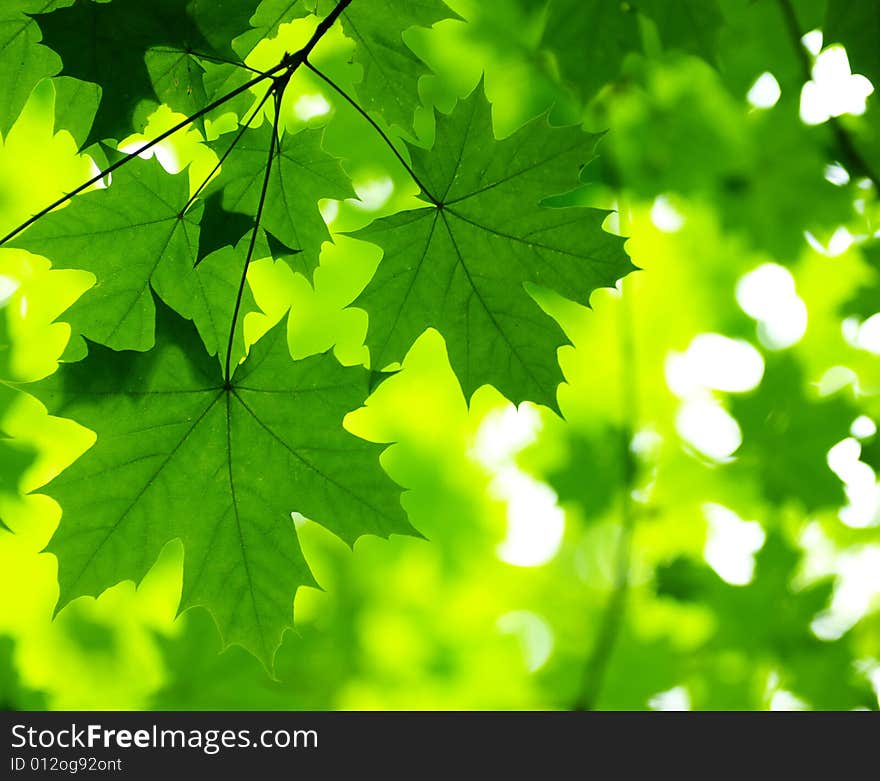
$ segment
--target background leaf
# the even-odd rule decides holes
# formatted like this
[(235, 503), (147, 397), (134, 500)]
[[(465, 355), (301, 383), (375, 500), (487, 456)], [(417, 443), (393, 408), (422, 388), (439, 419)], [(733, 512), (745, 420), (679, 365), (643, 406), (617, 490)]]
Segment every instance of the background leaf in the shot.
[[(33, 389), (53, 412), (101, 429), (99, 443), (49, 488), (65, 509), (65, 522), (51, 544), (62, 563), (59, 575), (62, 605), (80, 594), (95, 594), (124, 578), (141, 580), (167, 542), (180, 537), (187, 551), (182, 606), (203, 605), (211, 610), (227, 642), (242, 644), (269, 668), (283, 632), (291, 621), (290, 605), (297, 587), (313, 583), (299, 547), (288, 507), (323, 521), (351, 543), (364, 532), (403, 532), (408, 529), (395, 493), (377, 465), (378, 447), (359, 441), (340, 428), (341, 418), (362, 399), (367, 378), (364, 370), (339, 367), (331, 357), (318, 357), (296, 364), (290, 361), (284, 332), (276, 328), (256, 347), (229, 387), (204, 353), (190, 325), (160, 309), (158, 348), (147, 354), (116, 353), (93, 344), (86, 362), (71, 365)], [(155, 512), (172, 496), (173, 506), (160, 521)]]

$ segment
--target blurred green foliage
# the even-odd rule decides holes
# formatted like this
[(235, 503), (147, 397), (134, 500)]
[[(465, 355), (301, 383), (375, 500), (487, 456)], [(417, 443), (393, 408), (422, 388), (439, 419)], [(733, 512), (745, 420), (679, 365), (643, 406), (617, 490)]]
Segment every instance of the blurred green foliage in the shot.
[[(558, 201), (616, 209), (605, 229), (627, 238), (626, 250), (639, 270), (592, 296), (589, 309), (537, 287), (528, 289), (572, 343), (557, 353), (566, 382), (558, 390), (560, 416), (546, 407), (514, 406), (490, 386), (466, 398), (449, 364), (444, 339), (430, 328), (413, 343), (399, 370), (379, 384), (365, 406), (347, 418), (348, 429), (373, 441), (394, 441), (381, 463), (397, 483), (412, 524), (424, 537), (361, 538), (353, 548), (306, 519), (297, 524), (302, 548), (321, 588), (303, 588), (296, 594), (296, 632), (287, 632), (273, 677), (240, 647), (223, 648), (213, 620), (199, 608), (178, 616), (183, 548), (168, 545), (140, 584), (118, 584), (100, 596), (75, 600), (53, 617), (58, 591), (55, 557), (43, 552), (62, 513), (39, 489), (92, 443), (91, 434), (65, 420), (50, 419), (22, 384), (51, 374), (72, 336), (64, 312), (94, 283), (86, 271), (52, 269), (45, 259), (17, 249), (0, 248), (0, 701), (12, 708), (877, 708), (880, 669), (880, 503), (874, 469), (880, 467), (880, 278), (877, 270), (879, 131), (876, 94), (863, 114), (846, 113), (816, 125), (801, 121), (801, 91), (822, 46), (810, 50), (799, 41), (810, 30), (824, 30), (826, 45), (845, 45), (854, 74), (877, 78), (876, 46), (880, 10), (869, 0), (718, 0), (718, 2), (448, 0), (459, 18), (408, 31), (403, 39), (433, 71), (420, 80), (414, 134), (427, 144), (433, 138), (434, 110), (448, 111), (484, 77), (496, 135), (503, 138), (546, 109), (555, 123), (579, 121), (592, 133), (608, 130), (581, 188)], [(368, 363), (367, 318), (353, 303), (377, 268), (379, 251), (346, 235), (412, 204), (418, 187), (360, 115), (307, 71), (298, 73), (284, 101), (289, 127), (326, 127), (325, 148), (341, 158), (361, 200), (321, 202), (336, 244), (325, 244), (312, 284), (286, 262), (259, 260), (249, 270), (258, 309), (244, 320), (244, 340), (252, 343), (290, 310), (288, 339), (295, 358), (332, 349), (343, 364)], [(65, 77), (35, 81), (36, 88), (8, 121), (2, 113), (0, 146), (0, 230), (11, 228), (87, 178), (104, 153), (95, 146), (80, 150), (95, 94)], [(266, 37), (247, 55), (251, 67), (269, 67), (308, 37), (315, 20), (273, 24), (264, 0), (253, 25)], [(164, 148), (195, 189), (216, 160), (196, 128), (175, 136)], [(351, 64), (353, 45), (340, 31), (316, 52), (323, 68), (346, 87), (358, 84), (361, 66)], [(166, 105), (152, 113), (123, 143), (155, 135), (180, 119)], [(234, 69), (208, 67), (208, 95), (228, 91), (239, 78)], [(205, 122), (206, 134), (235, 125), (228, 112), (215, 112)], [(775, 101), (750, 92), (766, 72), (778, 89)], [(303, 119), (302, 102), (326, 101), (327, 112)], [(254, 105), (256, 93), (229, 106), (240, 117)], [(259, 38), (246, 34), (234, 50), (246, 53)]]

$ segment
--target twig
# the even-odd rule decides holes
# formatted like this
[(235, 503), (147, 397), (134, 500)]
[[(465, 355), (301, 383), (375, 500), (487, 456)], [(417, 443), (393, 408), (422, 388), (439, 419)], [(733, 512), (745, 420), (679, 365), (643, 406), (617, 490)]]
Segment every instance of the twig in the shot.
[(241, 139), (274, 91), (274, 85), (267, 90), (267, 91), (247, 120), (243, 123), (236, 136), (211, 171), (195, 191), (181, 211), (181, 214), (185, 214), (189, 209), (203, 190), (222, 166)]
[[(873, 183), (875, 190), (880, 191), (880, 178), (859, 150), (851, 136), (837, 117), (832, 117), (828, 122), (835, 140), (840, 159), (851, 172), (869, 179)], [(789, 37), (799, 61), (804, 81), (808, 83), (812, 78), (812, 64), (802, 43), (802, 35), (794, 8), (789, 0), (778, 0), (779, 5)]]
[(585, 665), (581, 687), (572, 708), (577, 711), (588, 711), (594, 708), (601, 692), (604, 681), (625, 617), (630, 580), (632, 541), (637, 515), (632, 496), (636, 478), (636, 467), (631, 449), (633, 437), (638, 423), (638, 392), (637, 388), (635, 339), (629, 299), (625, 294), (620, 301), (620, 345), (621, 367), (620, 373), (623, 420), (619, 446), (622, 469), (621, 521), (615, 559), (613, 585), (601, 618), (595, 642)]
[(150, 51), (155, 51), (163, 53), (180, 54), (188, 55), (211, 62), (219, 64), (227, 64), (261, 75), (266, 73), (244, 63), (213, 55), (209, 55), (199, 52), (187, 49), (179, 49), (171, 47), (155, 47)]
[(306, 59), (305, 66), (332, 88), (356, 110), (370, 125), (379, 135), (405, 169), (414, 182), (434, 205), (439, 205), (440, 201), (434, 196), (419, 178), (411, 166), (402, 155), (385, 132), (353, 98), (340, 86)]
[(239, 315), (249, 267), (252, 260), (259, 231), (269, 185), (273, 162), (276, 152), (276, 142), (281, 112), (281, 99), (287, 84), (287, 79), (282, 84), (274, 84), (271, 92), (274, 93), (275, 111), (272, 138), (270, 138), (267, 163), (252, 233), (242, 273), (232, 317), (226, 353), (224, 375), (224, 387), (231, 389), (231, 359), (237, 320)]
[(350, 4), (353, 0), (340, 0), (331, 13), (320, 22), (312, 36), (303, 48), (294, 54), (287, 54), (279, 64), (223, 96), (132, 152), (124, 156), (73, 190), (38, 212), (0, 239), (0, 247), (8, 242), (43, 217), (100, 181), (140, 155), (229, 101), (267, 79), (283, 72), (288, 81), (291, 76), (306, 59), (318, 43)]

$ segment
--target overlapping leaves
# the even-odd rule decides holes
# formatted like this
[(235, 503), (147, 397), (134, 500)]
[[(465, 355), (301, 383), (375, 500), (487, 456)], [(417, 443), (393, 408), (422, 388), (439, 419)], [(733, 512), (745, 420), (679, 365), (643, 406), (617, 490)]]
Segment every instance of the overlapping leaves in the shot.
[(541, 44), (554, 54), (563, 78), (587, 100), (595, 96), (604, 85), (616, 78), (627, 55), (642, 50), (642, 38), (639, 28), (639, 13), (648, 18), (655, 24), (664, 47), (697, 53), (710, 61), (714, 60), (717, 39), (723, 20), (717, 0), (635, 0), (631, 2), (598, 0), (520, 0), (527, 9), (543, 8), (545, 20)]
[[(370, 3), (354, 2), (341, 16), (342, 29), (356, 44), (354, 60), (364, 70), (359, 92), (365, 108), (382, 113), (391, 122), (406, 128), (411, 128), (414, 108), (418, 105), (418, 82), (420, 77), (429, 72), (428, 68), (409, 48), (403, 40), (402, 33), (412, 27), (429, 27), (441, 20), (454, 15), (443, 0), (374, 0)], [(316, 13), (324, 17), (335, 5), (334, 0), (306, 0), (306, 5)]]
[(98, 284), (83, 296), (65, 316), (78, 334), (114, 349), (148, 350), (154, 343), (154, 308), (151, 287), (171, 305), (191, 311), (193, 272), (199, 233), (199, 208), (182, 215), (181, 210), (188, 197), (188, 177), (184, 174), (169, 176), (155, 160), (135, 160), (115, 173), (110, 188), (84, 194), (68, 208), (53, 213), (40, 220), (18, 239), (18, 245), (49, 258), (57, 268), (78, 268), (93, 272)]
[[(310, 277), (318, 264), (321, 247), (331, 236), (318, 208), (319, 201), (324, 198), (343, 199), (357, 197), (339, 161), (326, 154), (322, 148), (322, 130), (305, 130), (295, 135), (285, 134), (280, 142), (269, 182), (261, 225), (290, 253), (297, 252), (294, 268)], [(217, 179), (205, 190), (207, 197), (220, 192), (219, 207), (226, 212), (253, 215), (258, 207), (266, 161), (266, 151), (272, 143), (272, 127), (266, 122), (262, 128), (247, 131), (237, 143), (228, 135), (222, 137), (212, 145), (221, 157), (236, 143)], [(209, 210), (215, 204), (208, 202)]]
[(8, 0), (0, 5), (0, 71), (5, 75), (0, 81), (0, 135), (6, 136), (25, 104), (33, 89), (43, 78), (57, 74), (61, 67), (61, 60), (53, 50), (40, 44), (43, 35), (31, 15), (49, 12), (69, 6), (74, 0)]
[(230, 18), (249, 16), (259, 0), (232, 0), (211, 4), (194, 0), (157, 0), (147, 3), (136, 0), (114, 0), (110, 3), (97, 3), (90, 0), (78, 0), (65, 9), (58, 3), (52, 4), (35, 17), (47, 46), (59, 54), (64, 62), (64, 74), (102, 85), (103, 97), (89, 140), (120, 139), (129, 134), (137, 110), (142, 102), (166, 102), (175, 110), (192, 113), (200, 108), (204, 95), (201, 66), (190, 52), (198, 52), (211, 57), (224, 57), (226, 52), (214, 46)]
[[(62, 506), (63, 520), (49, 548), (58, 556), (62, 603), (82, 594), (96, 594), (122, 579), (143, 577), (167, 541), (182, 538), (186, 557), (183, 604), (209, 607), (226, 641), (241, 644), (271, 666), (299, 586), (312, 582), (297, 542), (291, 511), (312, 518), (344, 538), (409, 531), (397, 491), (379, 468), (379, 448), (346, 433), (341, 420), (369, 395), (368, 371), (341, 367), (329, 355), (293, 362), (281, 323), (247, 352), (243, 315), (257, 308), (246, 281), (250, 262), (273, 254), (310, 278), (330, 234), (317, 206), (321, 198), (347, 199), (356, 195), (339, 162), (322, 149), (322, 130), (285, 131), (279, 114), (287, 83), (335, 19), (355, 41), (355, 59), (363, 66), (362, 113), (374, 110), (407, 127), (418, 102), (418, 79), (425, 69), (403, 41), (402, 32), (414, 25), (428, 26), (451, 14), (443, 3), (388, 0), (379, 7), (356, 1), (306, 4), (324, 19), (301, 55), (285, 57), (263, 99), (238, 130), (211, 142), (220, 161), (213, 177), (192, 193), (189, 174), (168, 175), (157, 161), (130, 156), (66, 208), (46, 214), (14, 239), (15, 245), (48, 257), (56, 267), (89, 270), (97, 282), (64, 317), (88, 343), (88, 355), (32, 387), (50, 410), (97, 431), (97, 444), (47, 488)], [(491, 381), (509, 395), (553, 404), (560, 375), (554, 352), (565, 336), (528, 295), (524, 283), (542, 284), (583, 302), (597, 285), (610, 285), (630, 268), (620, 240), (601, 230), (606, 212), (580, 208), (549, 209), (543, 199), (575, 189), (597, 140), (577, 127), (556, 128), (540, 117), (509, 139), (495, 140), (489, 105), (480, 88), (450, 116), (440, 116), (433, 150), (413, 148), (413, 174), (435, 206), (379, 221), (359, 235), (381, 244), (385, 254), (378, 277), (358, 303), (370, 310), (372, 359), (379, 367), (398, 359), (426, 327), (437, 326), (448, 340), (454, 365), (468, 390)], [(89, 141), (125, 136), (146, 102), (158, 99), (192, 116), (210, 100), (202, 64), (235, 55), (224, 43), (257, 9), (253, 0), (209, 5), (195, 0), (78, 2), (38, 18), (43, 33), (65, 60), (66, 85), (99, 82), (103, 96), (92, 128), (77, 115), (77, 136)], [(261, 5), (254, 24), (262, 25), (270, 8)], [(274, 122), (258, 116), (266, 104)], [(292, 10), (283, 8), (269, 30)]]
[[(302, 198), (302, 214), (289, 221), (290, 209), (278, 208), (286, 181), (283, 155), (305, 153), (310, 142), (319, 150), (319, 132), (282, 135), (269, 186), (272, 190), (251, 250), (251, 232), (268, 151), (276, 141), (266, 127), (246, 132), (205, 194), (204, 212), (198, 225), (201, 205), (183, 211), (186, 189), (179, 186), (165, 208), (154, 213), (161, 230), (169, 230), (174, 207), (192, 222), (191, 231), (198, 231), (195, 271), (191, 245), (180, 256), (181, 292), (163, 285), (163, 270), (139, 266), (140, 297), (133, 299), (150, 331), (142, 342), (148, 347), (154, 344), (152, 304), (154, 292), (194, 322), (205, 350), (192, 327), (166, 312), (161, 304), (155, 348), (142, 354), (114, 353), (95, 345), (84, 366), (96, 375), (116, 375), (123, 363), (133, 366), (130, 382), (108, 386), (108, 395), (87, 396), (88, 382), (77, 379), (77, 367), (68, 367), (38, 391), (50, 402), (98, 430), (98, 445), (48, 490), (62, 499), (65, 515), (53, 548), (61, 558), (65, 600), (77, 592), (94, 593), (120, 577), (140, 575), (164, 540), (178, 535), (187, 540), (186, 604), (210, 604), (228, 640), (240, 642), (266, 660), (290, 618), (290, 596), (298, 583), (308, 582), (288, 518), (288, 510), (328, 505), (323, 500), (311, 506), (309, 496), (318, 476), (292, 482), (291, 471), (278, 465), (303, 448), (292, 439), (301, 432), (318, 435), (312, 424), (325, 421), (323, 415), (308, 415), (312, 408), (298, 403), (281, 408), (266, 400), (254, 417), (240, 402), (253, 393), (286, 398), (298, 381), (293, 377), (305, 365), (291, 362), (283, 347), (282, 325), (268, 335), (231, 377), (217, 372), (217, 363), (204, 355), (216, 355), (221, 365), (237, 366), (246, 353), (242, 315), (258, 308), (241, 274), (250, 259), (285, 256), (292, 267), (309, 277), (317, 264), (320, 245), (330, 237), (317, 209), (319, 197), (347, 198), (352, 194), (337, 161), (323, 157), (316, 168), (326, 163), (334, 184), (325, 190), (312, 189), (305, 169), (298, 171), (305, 179), (293, 194)], [(825, 462), (826, 451), (847, 434), (857, 409), (838, 395), (824, 398), (803, 393), (806, 379), (787, 352), (768, 360), (767, 374), (757, 393), (731, 400), (730, 408), (739, 421), (744, 441), (728, 465), (704, 464), (705, 474), (697, 472), (671, 425), (662, 429), (664, 461), (650, 482), (661, 486), (659, 493), (633, 496), (636, 502), (648, 501), (648, 507), (640, 508), (638, 549), (632, 560), (633, 588), (617, 640), (607, 643), (613, 656), (598, 705), (613, 707), (643, 707), (655, 693), (685, 686), (695, 707), (762, 707), (775, 680), (814, 707), (875, 706), (862, 677), (854, 676), (853, 655), (857, 647), (862, 657), (869, 653), (847, 635), (833, 641), (819, 640), (810, 628), (816, 615), (828, 605), (830, 584), (803, 589), (795, 584), (800, 557), (791, 544), (795, 530), (788, 528), (788, 541), (771, 528), (776, 517), (793, 527), (798, 509), (809, 513), (810, 523), (848, 535), (831, 513), (843, 500), (842, 487)], [(469, 391), (484, 381), (493, 381), (514, 398), (535, 398), (552, 405), (559, 376), (552, 350), (564, 336), (523, 291), (523, 282), (549, 285), (582, 302), (589, 291), (569, 285), (577, 258), (523, 241), (537, 225), (555, 240), (565, 230), (549, 221), (566, 213), (599, 219), (600, 212), (548, 209), (542, 199), (577, 186), (577, 172), (592, 154), (593, 138), (579, 136), (584, 155), (564, 150), (560, 160), (540, 163), (540, 186), (534, 189), (515, 164), (520, 154), (528, 156), (530, 132), (551, 152), (559, 139), (578, 136), (573, 129), (552, 129), (539, 120), (505, 141), (496, 141), (487, 110), (481, 118), (479, 93), (439, 120), (438, 141), (430, 152), (413, 149), (412, 166), (433, 206), (376, 223), (359, 236), (380, 244), (385, 253), (377, 276), (357, 303), (370, 311), (370, 343), (374, 368), (398, 360), (427, 325), (436, 325), (446, 336), (450, 354)], [(869, 4), (831, 3), (827, 25), (819, 22), (824, 1), (804, 3), (723, 3), (726, 15), (737, 24), (728, 33), (738, 51), (721, 58), (720, 77), (704, 78), (692, 58), (668, 57), (665, 67), (647, 63), (657, 83), (648, 85), (670, 101), (645, 102), (644, 124), (611, 118), (617, 149), (617, 185), (650, 201), (658, 194), (670, 192), (712, 204), (727, 227), (740, 227), (759, 245), (798, 272), (798, 253), (803, 244), (803, 228), (813, 228), (812, 213), (832, 227), (848, 219), (835, 205), (849, 203), (849, 193), (822, 180), (822, 167), (830, 158), (817, 133), (801, 127), (795, 110), (804, 68), (796, 34), (786, 43), (783, 14), (785, 7), (794, 9), (803, 31), (823, 26), (826, 41), (839, 40), (847, 44), (855, 71), (870, 73), (872, 24), (876, 15)], [(654, 32), (663, 48), (685, 49), (714, 64), (716, 35), (720, 21), (716, 2), (657, 2), (646, 0), (571, 3), (559, 0), (534, 2), (546, 24), (540, 46), (551, 51), (564, 81), (588, 100), (618, 74), (626, 56), (655, 47)], [(727, 284), (757, 258), (745, 252), (717, 253), (720, 235), (697, 231), (676, 246), (672, 236), (652, 242), (651, 251), (662, 255), (670, 241), (682, 258), (677, 273), (669, 274), (666, 288), (653, 288), (655, 299), (637, 300), (639, 351), (658, 363), (665, 349), (681, 349), (694, 328), (727, 329), (741, 318)], [(412, 24), (428, 26), (439, 18), (441, 3), (373, 2), (371, 15), (362, 15), (367, 0), (354, 0), (339, 26), (354, 40), (354, 61), (363, 69), (364, 78), (355, 89), (363, 105), (401, 127), (411, 127), (412, 111), (418, 103), (418, 74), (426, 71), (405, 43), (403, 31)], [(729, 499), (751, 501), (759, 493), (768, 538), (757, 560), (755, 579), (746, 587), (727, 584), (705, 566), (683, 558), (657, 571), (660, 595), (645, 599), (645, 576), (662, 551), (688, 550), (688, 556), (702, 561), (701, 501)], [(546, 475), (562, 502), (580, 504), (585, 518), (601, 522), (603, 515), (610, 515), (609, 532), (617, 533), (616, 500), (634, 486), (627, 469), (629, 444), (614, 425), (601, 425), (570, 434), (571, 459), (567, 469)], [(130, 110), (137, 115), (158, 98), (190, 113), (252, 77), (237, 65), (216, 65), (168, 43), (147, 48), (145, 58), (150, 87)], [(229, 41), (236, 38), (235, 53), (244, 56), (259, 39), (277, 34), (281, 24), (313, 11), (324, 15), (334, 4), (293, 0), (263, 0), (252, 16), (253, 1), (181, 2), (187, 26), (192, 20), (212, 50), (232, 58)], [(567, 606), (580, 630), (576, 644), (562, 634), (550, 603), (580, 598), (582, 588), (569, 589), (571, 583), (605, 584), (595, 576), (603, 570), (602, 528), (596, 523), (589, 544), (576, 549), (576, 557), (594, 556), (595, 567), (580, 567), (573, 582), (563, 569), (546, 570), (555, 586), (542, 593), (534, 608), (554, 627), (555, 658), (568, 653), (581, 673), (584, 649), (594, 638), (593, 614)], [(142, 450), (143, 463), (119, 464), (109, 474), (122, 479), (111, 487), (132, 496), (129, 485), (140, 480), (145, 487), (133, 510), (119, 514), (117, 540), (112, 511), (85, 506), (96, 496), (81, 497), (72, 489), (75, 476), (90, 484), (90, 471), (113, 461), (134, 437), (144, 438), (151, 451)], [(596, 378), (592, 386), (569, 376), (572, 397), (588, 398), (587, 409), (596, 397), (612, 398), (616, 409), (617, 384), (608, 379), (617, 372), (602, 361), (614, 341), (617, 325), (579, 347), (584, 373)], [(131, 529), (154, 530), (144, 525), (150, 506), (165, 508), (172, 493), (181, 490), (183, 508), (192, 507), (195, 487), (208, 498), (186, 517), (175, 502), (170, 519), (162, 514), (141, 562), (124, 544)], [(783, 105), (772, 111), (750, 111), (748, 135), (743, 126), (747, 108), (742, 99), (758, 72), (771, 71), (782, 85)], [(73, 235), (43, 238), (45, 254), (82, 258), (71, 266), (91, 268), (104, 286), (113, 282), (84, 246), (77, 247)], [(360, 405), (367, 390), (358, 384), (364, 372), (350, 373), (326, 358), (315, 371), (358, 379), (347, 403), (335, 406), (326, 430), (344, 441), (338, 422), (345, 410)], [(643, 373), (641, 395), (647, 398), (639, 422), (647, 427), (641, 434), (658, 436), (649, 429), (659, 416), (652, 398), (666, 392), (663, 371)], [(669, 610), (672, 601), (679, 601), (678, 611), (704, 611), (715, 619), (707, 637), (695, 643), (676, 634), (689, 623)], [(370, 475), (368, 493), (386, 497), (391, 515), (400, 520), (396, 498), (376, 466), (377, 448), (368, 448), (362, 464)], [(367, 531), (388, 532), (380, 524), (358, 523), (352, 529), (341, 529), (337, 521), (356, 517), (349, 506), (314, 518), (349, 539)], [(69, 316), (78, 332), (97, 327), (89, 315), (100, 316), (105, 307), (99, 286)], [(78, 199), (68, 210), (71, 221), (86, 204), (113, 203), (129, 181), (120, 170), (109, 191)], [(270, 353), (273, 379), (289, 383), (278, 393), (243, 386), (261, 371), (255, 363)], [(100, 548), (77, 581), (77, 559), (91, 554), (74, 548), (73, 539), (85, 540), (110, 531), (106, 549)], [(513, 348), (529, 329), (547, 350), (526, 355), (534, 377), (516, 363)], [(215, 519), (238, 520), (243, 539), (262, 534), (275, 544), (271, 552), (259, 549), (249, 570), (254, 547), (228, 540), (235, 526)], [(349, 681), (336, 673), (354, 666), (353, 644), (339, 643), (337, 667), (321, 661), (341, 690)], [(849, 307), (863, 319), (873, 315), (871, 289), (867, 288)], [(204, 531), (215, 532), (221, 557), (202, 556)], [(198, 654), (175, 662), (185, 688), (193, 685), (189, 670)], [(223, 107), (244, 116), (253, 95), (246, 93)], [(374, 54), (371, 37), (381, 44), (378, 48), (402, 68), (388, 70)], [(68, 115), (62, 122), (81, 142), (85, 137), (79, 118)], [(152, 482), (139, 470), (168, 457), (167, 463)], [(685, 204), (684, 233), (692, 231), (700, 216)], [(266, 435), (269, 447), (242, 451), (241, 443)], [(757, 145), (750, 153), (727, 140), (754, 136)], [(158, 164), (131, 163), (131, 177), (147, 168), (163, 178)], [(233, 135), (222, 136), (213, 146), (221, 156), (232, 147)], [(510, 186), (491, 180), (493, 170), (505, 168), (511, 176)], [(135, 417), (141, 424), (159, 421), (159, 429), (134, 435)], [(624, 110), (629, 106), (623, 89), (605, 92)], [(627, 68), (629, 88), (640, 89), (639, 69)], [(220, 9), (224, 19), (205, 24), (199, 10), (210, 15), (212, 8)], [(725, 496), (699, 490), (721, 485), (721, 475), (728, 475)], [(731, 90), (719, 112), (717, 79)], [(190, 637), (191, 646), (204, 653), (205, 632)], [(227, 656), (226, 666), (211, 667), (212, 675), (224, 677), (234, 664)], [(821, 321), (809, 296), (811, 334)], [(378, 591), (388, 586), (384, 564), (375, 578)], [(215, 481), (208, 480), (197, 464), (217, 467)], [(119, 241), (111, 247), (113, 253), (130, 252), (130, 242)], [(221, 590), (216, 577), (222, 564), (230, 574)], [(589, 241), (578, 241), (578, 251), (600, 237), (597, 222)], [(194, 429), (175, 446), (173, 437), (192, 423)], [(655, 340), (656, 333), (673, 331), (681, 339)], [(676, 626), (657, 639), (658, 624)], [(85, 517), (103, 524), (94, 530), (85, 527)], [(124, 425), (104, 428), (105, 417)], [(674, 99), (683, 83), (686, 101)], [(863, 450), (863, 461), (875, 464), (872, 454)], [(444, 690), (451, 666), (444, 660)], [(66, 88), (85, 84), (66, 77)], [(242, 485), (258, 490), (240, 497)], [(27, 32), (35, 42), (39, 33), (32, 25)], [(260, 423), (265, 424), (279, 436), (273, 440)], [(162, 3), (138, 12), (149, 16)], [(462, 164), (452, 175), (456, 152)], [(363, 445), (348, 436), (345, 446)], [(186, 404), (168, 403), (179, 394)], [(200, 694), (212, 702), (199, 679)], [(127, 322), (119, 330), (138, 332)], [(660, 297), (667, 305), (650, 309)], [(38, 236), (44, 222), (27, 235)], [(479, 582), (481, 589), (487, 582), (481, 569)], [(197, 371), (188, 360), (197, 354)], [(120, 549), (119, 563), (109, 551)], [(605, 595), (594, 596), (600, 609)], [(11, 81), (6, 87), (14, 92), (19, 86)], [(370, 612), (371, 625), (377, 624), (375, 611)], [(68, 93), (67, 105), (79, 105)], [(668, 516), (653, 528), (650, 521)], [(751, 329), (736, 334), (752, 338)], [(639, 436), (642, 447), (652, 438)], [(358, 598), (375, 601), (374, 593)], [(553, 697), (564, 687), (554, 684)], [(294, 690), (303, 691), (298, 676)], [(447, 199), (446, 189), (459, 193)], [(577, 518), (568, 516), (569, 530)], [(597, 647), (604, 643), (600, 628)], [(638, 603), (651, 602), (647, 611)], [(496, 8), (486, 3), (488, 15)]]

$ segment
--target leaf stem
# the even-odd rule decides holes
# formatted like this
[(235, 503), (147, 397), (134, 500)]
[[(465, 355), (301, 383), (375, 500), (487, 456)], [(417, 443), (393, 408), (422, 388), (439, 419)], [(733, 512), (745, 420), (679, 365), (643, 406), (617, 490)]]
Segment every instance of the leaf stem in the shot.
[(595, 708), (624, 621), (630, 582), (633, 535), (638, 514), (632, 495), (636, 480), (636, 466), (631, 449), (633, 437), (638, 423), (638, 402), (635, 339), (630, 303), (627, 296), (623, 295), (620, 302), (620, 347), (621, 365), (620, 374), (623, 424), (620, 433), (620, 458), (622, 466), (621, 522), (615, 557), (613, 584), (601, 618), (596, 639), (585, 666), (582, 684), (572, 709), (578, 711), (589, 711)]
[(253, 257), (269, 186), (273, 161), (277, 150), (276, 139), (278, 133), (281, 111), (281, 102), (287, 83), (286, 79), (273, 85), (270, 94), (274, 94), (275, 110), (272, 135), (269, 144), (268, 156), (266, 168), (253, 228), (243, 269), (233, 312), (226, 352), (224, 375), (224, 384), (227, 389), (231, 386), (231, 362), (235, 331), (243, 297), (249, 266)]
[(185, 214), (195, 201), (200, 194), (221, 168), (224, 163), (228, 158), (265, 104), (274, 91), (274, 84), (266, 92), (245, 123), (244, 122), (230, 145), (207, 176), (197, 188), (181, 211), (181, 214)]
[(278, 65), (213, 101), (209, 105), (183, 120), (134, 151), (126, 155), (71, 191), (36, 213), (0, 239), (0, 247), (7, 243), (40, 219), (78, 195), (137, 157), (227, 102), (269, 78), (273, 78), (282, 73), (287, 80), (306, 59), (321, 39), (353, 0), (340, 0), (331, 13), (320, 22), (312, 36), (303, 48), (294, 54), (287, 54)]
[(0, 246), (8, 242), (40, 219), (56, 209), (137, 157), (186, 127), (196, 120), (202, 117), (283, 69), (286, 65), (282, 63), (266, 73), (252, 80), (213, 102), (201, 110), (192, 115), (120, 159), (101, 171), (90, 179), (41, 210), (0, 239)]
[(369, 114), (339, 85), (306, 59), (305, 66), (332, 88), (358, 112), (380, 136), (385, 143), (405, 169), (416, 185), (418, 185), (427, 198), (435, 205), (439, 205), (440, 201), (436, 198), (424, 184), (385, 132)]
[[(309, 40), (304, 47), (294, 54), (286, 54), (280, 64), (267, 73), (273, 75), (274, 81), (270, 94), (275, 93), (275, 113), (265, 174), (248, 250), (244, 265), (234, 308), (227, 346), (224, 373), (224, 385), (227, 389), (231, 387), (231, 359), (235, 330), (246, 283), (249, 266), (252, 260), (267, 195), (271, 172), (276, 150), (280, 153), (279, 128), (283, 95), (294, 73), (304, 63), (317, 44), (350, 4), (353, 0), (340, 0), (331, 13), (320, 22)], [(279, 75), (275, 76), (280, 70), (284, 71)]]
[(199, 52), (187, 49), (179, 49), (171, 47), (155, 47), (150, 50), (163, 53), (176, 54), (185, 54), (214, 63), (231, 65), (251, 72), (255, 74), (264, 75), (264, 72), (257, 69), (244, 63), (221, 57), (214, 55), (209, 55)]
[[(873, 184), (876, 191), (880, 194), (880, 177), (864, 157), (852, 138), (838, 117), (831, 117), (828, 123), (831, 129), (842, 162), (854, 173), (870, 180)], [(806, 83), (812, 79), (812, 64), (801, 41), (802, 35), (796, 13), (790, 0), (778, 0), (779, 7), (790, 39), (800, 64), (803, 79)]]

